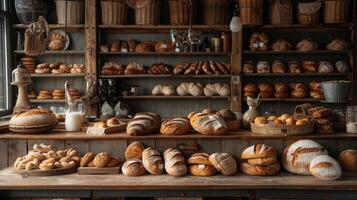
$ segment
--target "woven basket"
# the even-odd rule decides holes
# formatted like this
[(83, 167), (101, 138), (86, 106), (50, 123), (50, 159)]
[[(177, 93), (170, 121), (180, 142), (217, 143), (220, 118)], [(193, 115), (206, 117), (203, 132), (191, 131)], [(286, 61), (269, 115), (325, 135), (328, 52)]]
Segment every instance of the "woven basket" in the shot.
[[(170, 15), (170, 24), (175, 25), (185, 25), (189, 24), (190, 12), (189, 12), (190, 7), (189, 0), (169, 0), (168, 3), (169, 3)], [(192, 14), (195, 15), (193, 14), (197, 13), (193, 10)], [(196, 19), (195, 18), (193, 15), (192, 19)]]
[(202, 0), (201, 2), (203, 9), (203, 23), (209, 25), (213, 25), (228, 24), (229, 22), (231, 3), (229, 0)]
[(251, 25), (261, 25), (263, 20), (263, 0), (239, 0), (240, 13), (241, 19), (242, 24)]
[(314, 129), (314, 123), (310, 123), (305, 125), (286, 125), (276, 126), (268, 124), (256, 124), (251, 122), (251, 129), (253, 133), (254, 134), (272, 136), (288, 136), (301, 135), (305, 135), (313, 133)]
[(122, 25), (126, 23), (127, 19), (128, 11), (128, 7), (125, 2), (125, 0), (102, 0), (100, 1), (101, 7), (101, 12), (102, 24), (107, 25)]
[(316, 2), (303, 3), (299, 3), (297, 8), (298, 20), (299, 24), (313, 25), (318, 24), (319, 24), (320, 20), (320, 15), (321, 5), (322, 5), (320, 1), (314, 1)]
[(293, 19), (292, 8), (292, 4), (290, 0), (273, 0), (275, 1), (271, 2), (269, 9), (269, 20), (272, 25), (281, 25), (292, 24)]
[[(81, 0), (68, 0), (67, 3), (67, 24), (83, 24), (84, 8), (84, 2)], [(66, 22), (66, 0), (56, 0), (56, 6), (57, 18), (58, 24), (65, 24)]]
[(349, 12), (350, 0), (324, 0), (323, 15), (324, 24), (325, 23), (343, 23), (347, 22), (349, 14)]
[(135, 0), (137, 1), (130, 0), (126, 0), (127, 4), (131, 7), (135, 9), (135, 17), (136, 25), (154, 25), (159, 24), (160, 14), (160, 0)]

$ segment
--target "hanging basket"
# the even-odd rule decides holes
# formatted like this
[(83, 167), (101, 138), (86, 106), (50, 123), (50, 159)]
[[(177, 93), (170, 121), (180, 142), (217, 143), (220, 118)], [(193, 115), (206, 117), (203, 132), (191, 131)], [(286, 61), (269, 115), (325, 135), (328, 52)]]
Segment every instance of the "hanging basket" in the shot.
[(292, 4), (290, 0), (275, 0), (270, 4), (269, 9), (269, 20), (272, 25), (283, 25), (292, 24), (293, 19), (292, 8)]
[(263, 0), (239, 0), (239, 3), (241, 19), (242, 24), (249, 25), (261, 25), (263, 20)]
[[(190, 14), (190, 1), (188, 0), (169, 0), (168, 3), (169, 3), (170, 15), (170, 24), (173, 25), (185, 25), (189, 24)], [(192, 16), (193, 14), (192, 19), (193, 21), (195, 18), (195, 16), (194, 16), (196, 12), (194, 8), (195, 8), (195, 1), (192, 1)]]
[(124, 0), (102, 0), (100, 1), (101, 7), (101, 14), (102, 24), (107, 25), (122, 25), (126, 23), (127, 19), (128, 11), (128, 7)]
[(315, 2), (303, 3), (299, 3), (297, 8), (298, 20), (299, 24), (314, 25), (319, 24), (320, 20), (320, 15), (321, 5), (322, 7), (321, 1), (313, 1)]
[(231, 4), (232, 3), (228, 0), (202, 0), (201, 3), (202, 3), (203, 11), (203, 23), (209, 25), (215, 25), (228, 24), (229, 22)]
[[(56, 0), (57, 24), (64, 24), (66, 23), (69, 24), (83, 24), (84, 8), (84, 2), (81, 0), (60, 0)], [(67, 23), (66, 20), (66, 9), (67, 11)], [(66, 1), (67, 1), (67, 7), (66, 5)]]
[(160, 0), (126, 0), (127, 4), (134, 9), (135, 9), (135, 17), (136, 25), (154, 25), (159, 24), (160, 10)]
[(348, 20), (349, 12), (350, 0), (324, 0), (323, 13), (324, 24), (325, 23), (346, 23)]

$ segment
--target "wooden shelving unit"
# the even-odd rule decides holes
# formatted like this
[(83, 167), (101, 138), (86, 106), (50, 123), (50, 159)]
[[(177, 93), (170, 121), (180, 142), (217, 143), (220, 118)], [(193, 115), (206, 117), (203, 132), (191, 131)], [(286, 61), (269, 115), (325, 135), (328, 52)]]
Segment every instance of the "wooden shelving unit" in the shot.
[[(85, 26), (84, 24), (68, 24), (66, 28), (68, 32), (84, 32)], [(65, 28), (65, 25), (63, 24), (49, 24), (50, 31), (51, 30), (61, 29), (64, 30)], [(15, 29), (21, 30), (22, 29), (27, 29), (29, 25), (27, 24), (14, 24), (13, 27)]]
[[(180, 30), (186, 30), (188, 29), (188, 25), (144, 25), (140, 26), (134, 25), (102, 25), (98, 24), (98, 29), (108, 31), (117, 31), (123, 33), (129, 33), (156, 32), (167, 32), (173, 29)], [(211, 32), (226, 32), (230, 31), (228, 25), (193, 25), (193, 29), (198, 31)]]
[(340, 31), (344, 31), (349, 30), (353, 28), (353, 23), (344, 23), (340, 24), (329, 24), (311, 25), (297, 24), (277, 25), (269, 25), (271, 24), (263, 25), (244, 25), (244, 29), (253, 30), (251, 29), (262, 31), (310, 31), (319, 32)]

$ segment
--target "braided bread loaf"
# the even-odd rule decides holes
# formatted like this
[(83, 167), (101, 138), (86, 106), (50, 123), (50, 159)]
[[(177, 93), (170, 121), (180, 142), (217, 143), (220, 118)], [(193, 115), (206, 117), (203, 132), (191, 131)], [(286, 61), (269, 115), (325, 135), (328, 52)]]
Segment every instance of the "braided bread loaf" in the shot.
[(161, 119), (160, 115), (154, 113), (148, 112), (145, 112), (141, 113), (137, 113), (134, 117), (128, 124), (126, 130), (126, 132), (130, 135), (137, 136), (150, 134), (154, 132), (159, 130), (161, 123)]

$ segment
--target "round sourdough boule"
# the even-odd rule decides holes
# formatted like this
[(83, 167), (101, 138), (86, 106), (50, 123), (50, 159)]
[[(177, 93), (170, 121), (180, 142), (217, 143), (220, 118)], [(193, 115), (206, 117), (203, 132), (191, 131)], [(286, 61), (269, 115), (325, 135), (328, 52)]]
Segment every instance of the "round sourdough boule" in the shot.
[(142, 143), (141, 143), (137, 141), (133, 142), (129, 145), (128, 146), (125, 151), (125, 159), (128, 160), (133, 158), (141, 160), (142, 158), (142, 152), (143, 152), (145, 148)]
[(196, 153), (192, 155), (187, 161), (188, 164), (192, 164), (203, 165), (213, 166), (211, 162), (209, 160), (209, 154), (205, 153)]
[(137, 159), (129, 159), (124, 163), (122, 167), (122, 171), (125, 176), (140, 176), (145, 174), (146, 172), (146, 171), (141, 160)]
[(95, 167), (102, 168), (106, 167), (110, 160), (110, 157), (108, 153), (104, 152), (98, 154), (94, 157), (93, 162), (93, 164)]
[(96, 155), (94, 152), (89, 152), (85, 154), (81, 159), (80, 163), (80, 167), (84, 167), (88, 165), (89, 162), (93, 160)]
[(110, 158), (110, 160), (106, 166), (107, 167), (115, 167), (119, 166), (120, 162), (120, 159), (118, 157), (114, 156)]
[(9, 123), (9, 126), (15, 128), (19, 127), (34, 126), (55, 126), (58, 122), (58, 121), (55, 115), (50, 111), (46, 109), (37, 108), (35, 109), (31, 109), (27, 111), (22, 112), (13, 115)]
[(257, 176), (267, 176), (274, 175), (278, 173), (280, 169), (280, 165), (281, 164), (277, 163), (270, 165), (262, 166), (264, 165), (259, 166), (251, 165), (245, 162), (240, 163), (240, 167), (241, 171), (245, 173), (245, 174)]
[(217, 170), (212, 166), (207, 165), (203, 164), (194, 164), (189, 166), (189, 170), (190, 174), (194, 175), (195, 176), (211, 176), (216, 174), (217, 172)]
[(273, 147), (263, 144), (255, 144), (245, 149), (242, 153), (241, 158), (244, 159), (249, 159), (262, 158), (271, 157), (275, 157), (277, 156), (277, 152)]
[(160, 129), (160, 133), (166, 135), (182, 135), (186, 134), (192, 129), (189, 119), (184, 117), (177, 117), (163, 122)]
[(311, 161), (309, 168), (311, 173), (314, 177), (315, 177), (319, 179), (326, 180), (335, 180), (342, 176), (342, 171), (340, 166), (338, 162), (333, 158), (327, 155), (321, 155), (316, 157)]
[(224, 175), (228, 176), (236, 174), (238, 170), (237, 167), (237, 163), (236, 161), (230, 154), (226, 153), (214, 153), (209, 156), (209, 160), (212, 164), (217, 170), (218, 171)]
[(353, 171), (353, 172), (357, 171), (357, 150), (353, 149), (349, 149), (342, 151), (339, 155), (339, 162), (341, 165), (343, 169), (343, 170), (348, 171)]
[(247, 159), (247, 163), (251, 164), (252, 165), (269, 165), (273, 164), (277, 162), (277, 158), (275, 157), (268, 157), (264, 158), (259, 158), (251, 159)]

